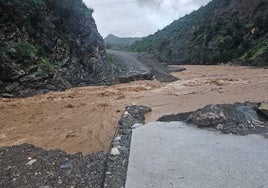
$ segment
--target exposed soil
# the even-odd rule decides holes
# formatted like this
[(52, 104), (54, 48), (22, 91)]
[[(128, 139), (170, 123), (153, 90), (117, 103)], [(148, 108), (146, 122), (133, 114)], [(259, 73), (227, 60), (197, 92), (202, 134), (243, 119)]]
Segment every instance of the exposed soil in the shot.
[(247, 67), (215, 66), (183, 66), (188, 70), (173, 74), (182, 80), (170, 83), (161, 83), (157, 81), (139, 81), (125, 84), (103, 87), (91, 87), (75, 88), (62, 92), (51, 92), (47, 94), (21, 99), (0, 99), (0, 147), (27, 143), (47, 149), (60, 149), (65, 151), (70, 154), (81, 152), (87, 154), (98, 151), (107, 151), (118, 124), (118, 122), (126, 106), (132, 103), (140, 105), (144, 105), (152, 108), (152, 112), (147, 115), (146, 122), (157, 120), (161, 115), (192, 111), (210, 104), (218, 104), (251, 101), (251, 102), (268, 101), (268, 69), (258, 69)]

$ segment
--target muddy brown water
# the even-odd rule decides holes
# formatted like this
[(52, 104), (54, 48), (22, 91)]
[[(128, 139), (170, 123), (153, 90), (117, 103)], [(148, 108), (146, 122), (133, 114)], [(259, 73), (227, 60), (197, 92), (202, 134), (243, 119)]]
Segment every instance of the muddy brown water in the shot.
[(160, 83), (156, 81), (140, 81), (124, 84), (110, 86), (74, 88), (63, 92), (53, 92), (43, 95), (38, 95), (33, 97), (20, 99), (0, 99), (0, 147), (28, 143), (47, 149), (61, 149), (71, 154), (79, 152), (86, 154), (92, 153), (98, 151), (107, 151), (117, 126), (117, 124), (123, 112), (126, 105), (134, 104), (150, 106), (153, 111), (146, 116), (146, 122), (154, 121), (163, 115), (167, 114), (192, 111), (210, 104), (218, 104), (250, 101), (254, 102), (261, 101), (268, 101), (268, 69), (260, 69), (247, 67), (231, 66), (183, 66), (188, 70), (173, 74), (181, 80), (171, 83)]

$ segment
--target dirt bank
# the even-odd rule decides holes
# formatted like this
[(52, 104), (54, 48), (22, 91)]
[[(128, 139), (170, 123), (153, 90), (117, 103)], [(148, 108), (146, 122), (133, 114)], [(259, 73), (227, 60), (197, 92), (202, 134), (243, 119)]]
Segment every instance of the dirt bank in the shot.
[(47, 149), (54, 149), (59, 148), (71, 154), (78, 152), (82, 152), (86, 154), (98, 151), (107, 150), (109, 146), (117, 125), (126, 105), (133, 103), (141, 105), (145, 105), (152, 108), (152, 113), (148, 114), (146, 121), (154, 121), (164, 114), (192, 111), (209, 104), (214, 104), (250, 101), (254, 102), (259, 101), (268, 101), (268, 69), (257, 69), (246, 67), (214, 66), (184, 66), (188, 70), (173, 74), (182, 80), (171, 83), (160, 83), (156, 81), (139, 81), (128, 84), (124, 84), (106, 87), (92, 87), (76, 88), (63, 92), (54, 92), (29, 98), (21, 99), (0, 99), (0, 147), (28, 143)]

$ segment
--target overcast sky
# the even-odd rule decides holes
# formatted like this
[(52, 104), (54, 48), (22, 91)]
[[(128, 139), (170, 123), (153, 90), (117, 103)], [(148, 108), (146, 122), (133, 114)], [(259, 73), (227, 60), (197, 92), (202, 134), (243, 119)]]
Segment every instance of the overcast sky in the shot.
[(109, 34), (114, 34), (121, 37), (146, 36), (155, 32), (159, 29), (161, 29), (180, 17), (193, 11), (197, 9), (201, 6), (206, 4), (211, 0), (83, 0), (87, 6), (94, 9), (94, 13), (93, 15), (97, 24), (98, 29), (101, 35), (105, 37)]

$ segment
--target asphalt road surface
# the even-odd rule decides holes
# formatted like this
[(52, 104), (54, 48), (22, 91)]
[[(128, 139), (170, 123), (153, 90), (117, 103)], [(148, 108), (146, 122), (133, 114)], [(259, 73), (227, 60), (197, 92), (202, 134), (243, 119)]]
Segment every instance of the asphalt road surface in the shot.
[(219, 133), (187, 126), (182, 122), (162, 123), (158, 122), (141, 126), (133, 130), (130, 155), (130, 159), (128, 169), (126, 188), (189, 188), (243, 188), (268, 188), (268, 139), (259, 135), (238, 136), (232, 135), (224, 135)]

